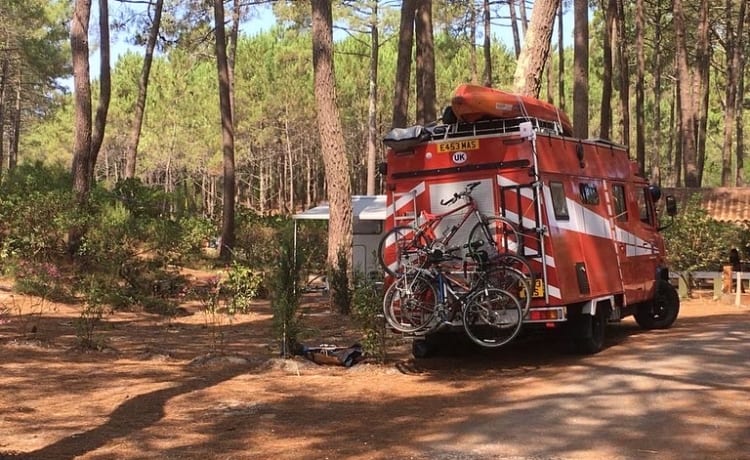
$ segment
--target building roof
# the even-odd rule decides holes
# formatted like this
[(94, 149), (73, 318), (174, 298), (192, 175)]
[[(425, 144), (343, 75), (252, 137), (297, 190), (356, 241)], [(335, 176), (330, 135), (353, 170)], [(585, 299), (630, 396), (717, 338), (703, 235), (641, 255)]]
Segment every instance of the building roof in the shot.
[(701, 207), (705, 209), (711, 217), (719, 221), (730, 222), (747, 225), (750, 225), (750, 187), (717, 187), (713, 188), (663, 188), (663, 195), (674, 195), (678, 204), (678, 209), (684, 209), (691, 196), (699, 194)]
[[(354, 195), (352, 198), (352, 206), (353, 216), (361, 220), (385, 220), (386, 216), (386, 195)], [(328, 220), (330, 217), (329, 206), (327, 202), (320, 205), (302, 212), (294, 215), (293, 218), (299, 220)]]

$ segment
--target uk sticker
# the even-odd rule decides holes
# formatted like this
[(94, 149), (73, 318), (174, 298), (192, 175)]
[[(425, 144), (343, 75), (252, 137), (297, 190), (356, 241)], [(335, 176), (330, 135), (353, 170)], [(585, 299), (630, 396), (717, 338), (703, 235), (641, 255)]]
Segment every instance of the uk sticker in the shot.
[(452, 159), (453, 163), (457, 164), (461, 164), (467, 161), (469, 155), (465, 152), (459, 151), (458, 152), (454, 152), (452, 155)]

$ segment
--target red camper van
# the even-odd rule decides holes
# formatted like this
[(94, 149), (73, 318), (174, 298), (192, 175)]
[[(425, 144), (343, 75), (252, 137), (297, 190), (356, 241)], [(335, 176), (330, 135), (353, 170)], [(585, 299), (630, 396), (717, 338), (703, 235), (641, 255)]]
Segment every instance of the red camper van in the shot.
[[(386, 228), (393, 231), (381, 241), (380, 256), (391, 285), (407, 274), (401, 267), (403, 254), (394, 247), (404, 243), (394, 236), (394, 229), (406, 229), (412, 238), (419, 234), (420, 251), (434, 250), (434, 246), (441, 243), (443, 252), (451, 251), (451, 257), (426, 263), (423, 257), (417, 269), (422, 271), (431, 296), (441, 298), (445, 280), (436, 274), (433, 266), (440, 265), (440, 272), (468, 277), (466, 260), (480, 219), (493, 220), (509, 227), (513, 236), (498, 243), (498, 251), (511, 254), (522, 261), (530, 286), (523, 290), (505, 289), (522, 308), (516, 331), (502, 340), (474, 340), (481, 345), (494, 346), (509, 342), (519, 332), (530, 327), (566, 328), (572, 344), (579, 352), (594, 353), (603, 348), (606, 324), (632, 314), (641, 328), (669, 328), (679, 313), (679, 297), (670, 282), (655, 204), (662, 194), (643, 177), (625, 147), (606, 140), (571, 138), (569, 119), (551, 104), (492, 89), (462, 85), (443, 117), (444, 124), (393, 130), (384, 139), (388, 154), (380, 172), (385, 175), (387, 200)], [(428, 300), (430, 320), (410, 330), (415, 320), (396, 319), (396, 329), (415, 335), (414, 355), (426, 355), (430, 337), (445, 325), (439, 316), (439, 299)], [(383, 303), (386, 316), (398, 314), (416, 294), (410, 289), (392, 288)], [(677, 211), (672, 197), (664, 197), (669, 216)], [(452, 326), (459, 327), (468, 315), (451, 317)], [(472, 337), (471, 326), (463, 325)]]

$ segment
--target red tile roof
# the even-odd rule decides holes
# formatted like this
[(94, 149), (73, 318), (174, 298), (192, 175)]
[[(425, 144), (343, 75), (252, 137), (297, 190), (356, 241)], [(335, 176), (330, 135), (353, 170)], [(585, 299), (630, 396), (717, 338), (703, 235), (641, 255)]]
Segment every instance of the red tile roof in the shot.
[(715, 188), (664, 188), (662, 195), (674, 195), (677, 200), (678, 205), (678, 209), (683, 209), (691, 196), (699, 193), (701, 206), (706, 209), (709, 215), (715, 219), (721, 221), (738, 223), (750, 226), (750, 187), (717, 187)]

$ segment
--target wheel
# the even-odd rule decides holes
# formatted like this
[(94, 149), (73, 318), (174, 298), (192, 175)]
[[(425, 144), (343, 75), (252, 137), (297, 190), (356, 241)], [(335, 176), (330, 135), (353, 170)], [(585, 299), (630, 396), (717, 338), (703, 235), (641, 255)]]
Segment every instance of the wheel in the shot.
[(529, 311), (533, 293), (532, 282), (526, 275), (516, 268), (511, 266), (493, 266), (488, 268), (486, 272), (479, 275), (480, 279), (489, 286), (507, 291), (517, 299), (521, 306), (524, 318)]
[(489, 260), (502, 253), (517, 253), (522, 252), (521, 241), (520, 236), (514, 223), (503, 217), (494, 216), (485, 218), (473, 226), (470, 232), (467, 244), (470, 251), (474, 251), (481, 254)]
[(380, 241), (378, 249), (378, 261), (388, 275), (397, 277), (404, 273), (411, 266), (419, 266), (426, 260), (426, 256), (423, 250), (428, 244), (424, 236), (416, 234), (414, 228), (407, 226), (397, 226), (387, 232)]
[(400, 332), (413, 334), (425, 331), (432, 325), (435, 317), (435, 312), (438, 295), (432, 280), (420, 274), (406, 273), (394, 281), (385, 292), (383, 303), (383, 310), (387, 323), (394, 329)]
[(467, 300), (467, 304), (463, 312), (463, 325), (466, 333), (471, 340), (482, 347), (496, 348), (508, 343), (519, 334), (522, 324), (522, 309), (518, 300), (510, 293), (502, 289), (490, 288), (480, 289)]
[(415, 339), (412, 343), (412, 354), (414, 358), (421, 359), (427, 358), (433, 354), (435, 346), (427, 340), (423, 338), (419, 339)]
[(536, 277), (530, 264), (526, 258), (517, 254), (505, 253), (501, 253), (490, 259), (479, 264), (479, 270), (478, 277), (481, 282), (486, 282), (494, 287), (506, 290), (518, 298), (523, 308), (524, 316), (528, 313), (533, 295), (533, 291), (536, 281)]
[(580, 354), (593, 354), (597, 353), (603, 349), (605, 344), (607, 317), (608, 312), (606, 308), (597, 308), (597, 313), (593, 315), (582, 313), (571, 318), (573, 329), (573, 352)]
[(657, 280), (654, 301), (640, 305), (637, 309), (634, 315), (636, 321), (641, 328), (646, 329), (665, 329), (671, 327), (679, 314), (680, 304), (679, 296), (675, 288), (668, 282), (664, 280)]

